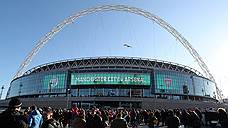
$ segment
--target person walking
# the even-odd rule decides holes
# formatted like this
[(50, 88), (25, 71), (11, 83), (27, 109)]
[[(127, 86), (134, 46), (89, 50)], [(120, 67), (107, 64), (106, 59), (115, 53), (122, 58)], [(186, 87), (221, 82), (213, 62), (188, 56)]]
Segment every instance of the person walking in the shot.
[(59, 122), (54, 119), (53, 118), (53, 111), (50, 109), (46, 109), (48, 110), (44, 110), (43, 114), (44, 120), (41, 126), (41, 128), (62, 128)]
[(167, 121), (166, 125), (167, 123), (167, 128), (178, 128), (180, 125), (180, 119), (174, 114), (173, 110), (168, 110), (168, 111), (167, 115), (168, 114)]
[(104, 128), (104, 124), (102, 123), (102, 119), (100, 115), (99, 116), (99, 111), (94, 109), (89, 113), (87, 114), (86, 123), (86, 128)]
[(148, 120), (147, 124), (149, 128), (154, 128), (154, 125), (157, 124), (157, 119), (154, 115), (154, 114), (151, 110), (149, 113)]
[(200, 118), (195, 111), (191, 111), (190, 114), (190, 120), (191, 124), (190, 125), (194, 128), (201, 128), (201, 122)]
[(228, 128), (228, 116), (226, 110), (223, 108), (218, 108), (217, 113), (218, 111), (218, 119), (219, 123), (221, 126), (221, 128)]
[(10, 100), (8, 105), (9, 105), (7, 109), (0, 114), (0, 127), (3, 128), (28, 128), (28, 126), (24, 120), (22, 119), (24, 118), (22, 114), (20, 112), (22, 104), (22, 103), (18, 98), (14, 98)]
[(73, 120), (72, 127), (75, 128), (86, 128), (85, 112), (82, 108), (81, 110), (79, 110), (78, 116), (75, 116), (77, 117)]
[(43, 120), (42, 116), (39, 111), (38, 111), (36, 106), (31, 106), (31, 112), (28, 119), (29, 128), (39, 128), (42, 124)]
[(116, 115), (116, 119), (114, 119), (111, 123), (110, 128), (128, 128), (126, 120), (123, 118), (122, 119), (122, 115), (123, 114), (119, 113)]

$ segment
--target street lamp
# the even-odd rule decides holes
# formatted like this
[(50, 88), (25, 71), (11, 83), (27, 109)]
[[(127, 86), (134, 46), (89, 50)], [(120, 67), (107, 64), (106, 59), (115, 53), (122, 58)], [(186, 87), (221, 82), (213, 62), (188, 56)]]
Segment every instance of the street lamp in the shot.
[(204, 89), (202, 89), (202, 96), (204, 96)]
[(70, 97), (71, 93), (70, 95), (71, 91), (71, 89), (69, 87), (67, 90), (67, 110), (69, 106), (69, 101)]
[(1, 92), (0, 99), (1, 99), (4, 88), (4, 84), (1, 88)]
[(52, 91), (52, 87), (51, 89), (53, 83), (51, 82), (50, 81), (48, 85), (48, 89), (49, 95)]
[(213, 92), (213, 98), (216, 99), (216, 94), (217, 93)]
[(183, 94), (187, 95), (187, 100), (189, 100), (189, 90), (187, 85), (186, 82), (183, 86)]
[(21, 93), (21, 89), (23, 85), (21, 84), (23, 83), (20, 83), (19, 88), (19, 97)]
[(163, 99), (165, 96), (164, 97), (165, 93), (165, 88), (164, 90), (163, 85), (160, 85), (160, 89), (161, 97), (159, 97)]

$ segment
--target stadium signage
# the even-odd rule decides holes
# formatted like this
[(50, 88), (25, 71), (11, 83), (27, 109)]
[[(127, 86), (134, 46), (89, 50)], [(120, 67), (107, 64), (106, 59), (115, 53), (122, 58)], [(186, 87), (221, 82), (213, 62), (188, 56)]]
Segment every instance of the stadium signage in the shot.
[(49, 74), (45, 75), (42, 81), (43, 81), (42, 89), (53, 90), (53, 89), (64, 88), (65, 86), (66, 74), (64, 73), (58, 73), (54, 74)]
[(49, 80), (49, 85), (52, 87), (56, 87), (58, 84), (58, 79), (59, 78), (55, 77)]
[(71, 76), (71, 85), (84, 85), (101, 84), (118, 84), (135, 85), (150, 85), (150, 75), (148, 74), (137, 74), (123, 73), (125, 74), (117, 73), (98, 73), (82, 74), (72, 73)]

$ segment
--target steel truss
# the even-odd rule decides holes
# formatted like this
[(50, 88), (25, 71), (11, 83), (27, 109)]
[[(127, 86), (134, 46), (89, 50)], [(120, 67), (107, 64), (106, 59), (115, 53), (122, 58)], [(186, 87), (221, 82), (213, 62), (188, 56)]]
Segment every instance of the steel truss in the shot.
[[(26, 57), (25, 59), (20, 66), (19, 69), (14, 77), (14, 79), (22, 75), (26, 68), (32, 60), (33, 58), (39, 51), (50, 39), (67, 25), (72, 23), (79, 18), (86, 15), (98, 12), (111, 11), (121, 11), (133, 13), (144, 17), (150, 20), (155, 22), (166, 30), (182, 44), (193, 57), (196, 61), (204, 73), (206, 77), (213, 81), (215, 81), (214, 77), (213, 77), (208, 68), (203, 60), (197, 52), (187, 40), (174, 28), (162, 19), (159, 17), (149, 12), (139, 8), (127, 6), (125, 5), (102, 5), (104, 6), (100, 6), (94, 7), (80, 11), (72, 15), (66, 19), (64, 20), (56, 26), (49, 32), (43, 37), (40, 39), (32, 50)], [(222, 97), (221, 92), (216, 85), (217, 91), (220, 100)]]
[(69, 70), (76, 69), (87, 69), (85, 70), (94, 69), (106, 69), (104, 68), (111, 69), (123, 69), (121, 70), (128, 69), (140, 69), (138, 70), (145, 69), (160, 69), (176, 71), (178, 72), (190, 74), (204, 77), (203, 76), (200, 72), (190, 67), (175, 63), (159, 60), (153, 59), (126, 57), (99, 57), (97, 58), (81, 58), (72, 60), (68, 60), (60, 61), (49, 63), (35, 67), (31, 69), (24, 73), (24, 75), (28, 75), (34, 73), (53, 71), (60, 70), (58, 71), (66, 70), (71, 69)]

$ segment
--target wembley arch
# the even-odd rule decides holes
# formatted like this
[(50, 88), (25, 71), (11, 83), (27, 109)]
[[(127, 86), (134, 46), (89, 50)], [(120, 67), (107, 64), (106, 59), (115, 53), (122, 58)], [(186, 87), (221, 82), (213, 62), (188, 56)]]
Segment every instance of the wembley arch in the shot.
[[(63, 28), (77, 20), (79, 18), (93, 13), (110, 11), (114, 11), (129, 12), (138, 15), (142, 16), (156, 23), (163, 28), (173, 36), (178, 42), (182, 44), (196, 61), (204, 73), (206, 77), (215, 82), (215, 80), (213, 76), (210, 72), (207, 66), (203, 60), (198, 53), (192, 46), (178, 31), (165, 21), (156, 15), (153, 14), (145, 10), (138, 8), (125, 5), (104, 5), (95, 7), (85, 9), (74, 14), (65, 19), (56, 26), (54, 27), (38, 41), (33, 49), (29, 53), (21, 64), (17, 72), (14, 77), (14, 79), (18, 77), (22, 76), (25, 70), (35, 56), (44, 45), (47, 44), (50, 39), (56, 34), (63, 29)], [(219, 99), (221, 98), (221, 92), (216, 85), (216, 88)]]

